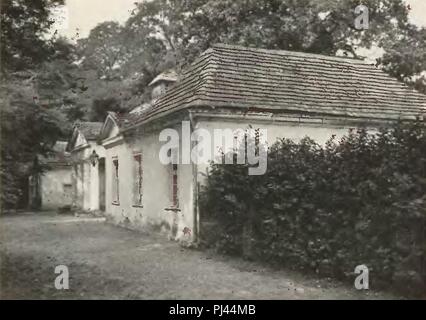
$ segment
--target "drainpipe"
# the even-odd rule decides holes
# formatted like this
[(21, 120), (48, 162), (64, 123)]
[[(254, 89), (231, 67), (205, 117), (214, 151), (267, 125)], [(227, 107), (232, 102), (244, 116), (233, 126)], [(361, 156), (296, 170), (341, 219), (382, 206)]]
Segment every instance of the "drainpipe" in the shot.
[[(197, 242), (199, 238), (199, 224), (198, 226), (199, 221), (198, 217), (199, 213), (198, 206), (198, 169), (197, 164), (193, 163), (191, 159), (192, 172), (193, 176), (193, 242)], [(190, 109), (188, 111), (189, 118), (190, 124), (190, 131), (191, 135), (195, 128), (195, 122), (193, 118), (193, 114)], [(191, 141), (191, 151), (195, 145), (195, 141)]]

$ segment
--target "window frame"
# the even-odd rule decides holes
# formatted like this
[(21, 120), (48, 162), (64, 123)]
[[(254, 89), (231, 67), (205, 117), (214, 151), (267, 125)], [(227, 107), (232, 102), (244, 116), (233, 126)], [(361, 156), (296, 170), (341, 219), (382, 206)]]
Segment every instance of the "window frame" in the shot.
[[(132, 206), (135, 207), (143, 207), (143, 162), (142, 153), (140, 152), (135, 152), (133, 155), (133, 165), (138, 167), (134, 167), (134, 173), (135, 173), (133, 182), (134, 184), (132, 192)], [(135, 191), (136, 181), (138, 187), (137, 194)], [(136, 196), (138, 197), (138, 201), (135, 201)]]
[[(113, 196), (112, 203), (114, 205), (118, 205), (120, 204), (119, 189), (119, 164), (118, 157), (113, 157), (112, 159), (113, 177), (112, 186), (116, 185), (115, 186), (115, 189), (113, 186), (112, 193), (112, 198)], [(115, 195), (114, 193), (115, 190)]]
[(179, 207), (179, 193), (178, 180), (179, 182), (178, 175), (178, 164), (173, 164), (172, 162), (171, 167), (171, 207), (174, 208), (178, 209)]

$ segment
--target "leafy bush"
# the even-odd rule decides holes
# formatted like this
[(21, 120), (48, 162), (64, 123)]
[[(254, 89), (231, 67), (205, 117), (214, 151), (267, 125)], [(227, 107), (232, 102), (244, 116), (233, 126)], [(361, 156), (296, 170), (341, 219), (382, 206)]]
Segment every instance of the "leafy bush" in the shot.
[(352, 130), (338, 142), (334, 137), (322, 147), (308, 137), (297, 143), (285, 139), (279, 140), (269, 149), (267, 173), (261, 176), (248, 176), (247, 165), (229, 165), (213, 164), (206, 184), (201, 191), (200, 204), (202, 220), (216, 223), (215, 232), (205, 239), (208, 245), (213, 245), (225, 252), (241, 255), (300, 270), (312, 271), (321, 275), (350, 280), (353, 284), (355, 265), (366, 264), (370, 272), (370, 286), (378, 288), (392, 288), (402, 292), (417, 294), (426, 292), (426, 234), (426, 137), (424, 125), (420, 123), (410, 124), (398, 124), (395, 128), (381, 130), (378, 134), (367, 133), (364, 129)]

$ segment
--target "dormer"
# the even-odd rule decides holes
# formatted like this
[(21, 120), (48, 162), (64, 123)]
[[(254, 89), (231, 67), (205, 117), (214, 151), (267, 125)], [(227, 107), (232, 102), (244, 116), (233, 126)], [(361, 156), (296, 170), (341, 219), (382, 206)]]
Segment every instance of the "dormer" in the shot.
[(152, 80), (149, 84), (150, 87), (152, 87), (152, 91), (151, 96), (152, 100), (155, 100), (166, 92), (168, 88), (174, 84), (178, 79), (177, 73), (173, 70), (172, 69), (164, 72), (160, 74)]

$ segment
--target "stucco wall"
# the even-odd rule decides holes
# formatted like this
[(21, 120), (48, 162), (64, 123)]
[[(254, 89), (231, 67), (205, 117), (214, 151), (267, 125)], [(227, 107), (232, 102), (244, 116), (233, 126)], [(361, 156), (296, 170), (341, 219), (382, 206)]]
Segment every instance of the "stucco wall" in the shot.
[[(323, 146), (334, 134), (337, 140), (347, 133), (350, 128), (356, 128), (357, 126), (353, 124), (349, 125), (309, 123), (272, 122), (251, 120), (217, 119), (212, 118), (210, 119), (201, 119), (197, 121), (196, 128), (206, 129), (210, 134), (213, 140), (215, 129), (228, 129), (235, 130), (240, 129), (245, 130), (251, 127), (253, 129), (263, 129), (267, 130), (267, 145), (270, 146), (276, 142), (280, 138), (287, 138), (297, 142), (306, 137), (310, 137), (311, 138)], [(206, 172), (207, 173), (209, 165), (201, 164), (197, 166), (198, 172), (198, 182), (203, 183)], [(214, 150), (213, 146), (212, 147), (211, 153), (216, 156), (220, 156), (220, 150)], [(373, 131), (375, 130), (369, 127), (369, 131)]]
[(57, 168), (53, 168), (46, 172), (41, 176), (41, 205), (42, 209), (47, 210), (52, 210), (71, 205), (72, 203), (72, 181), (71, 177), (72, 173), (72, 167), (59, 167)]
[[(178, 186), (179, 210), (171, 210), (171, 170), (170, 165), (165, 165), (160, 162), (159, 157), (160, 148), (164, 143), (159, 141), (159, 130), (154, 132), (141, 134), (131, 140), (106, 149), (106, 214), (116, 223), (125, 224), (132, 227), (144, 230), (159, 230), (166, 233), (172, 238), (176, 239), (184, 237), (183, 230), (186, 227), (193, 230), (193, 196), (192, 165), (178, 165)], [(142, 187), (143, 193), (142, 206), (135, 206), (133, 202), (133, 182), (134, 176), (133, 172), (134, 161), (132, 156), (136, 153), (142, 153), (143, 178)], [(119, 204), (113, 203), (112, 187), (113, 179), (113, 159), (119, 159)]]
[(73, 204), (78, 208), (85, 211), (90, 211), (99, 210), (99, 174), (98, 163), (94, 167), (89, 160), (92, 153), (94, 151), (98, 154), (99, 158), (105, 157), (105, 150), (103, 146), (98, 144), (94, 141), (89, 141), (86, 147), (73, 151), (72, 154), (74, 163), (73, 170), (73, 180), (75, 191)]
[[(88, 165), (89, 168), (88, 173), (88, 178), (87, 187), (89, 191), (88, 194), (87, 201), (85, 209), (89, 211), (94, 211), (100, 209), (100, 195), (99, 191), (100, 189), (99, 185), (100, 181), (99, 174), (99, 165), (98, 167), (99, 162), (97, 162), (94, 167), (90, 162)], [(89, 159), (93, 151), (95, 151), (99, 158), (105, 158), (106, 153), (104, 146), (100, 145), (95, 142), (91, 141), (89, 144), (91, 148), (87, 148), (85, 157)]]

